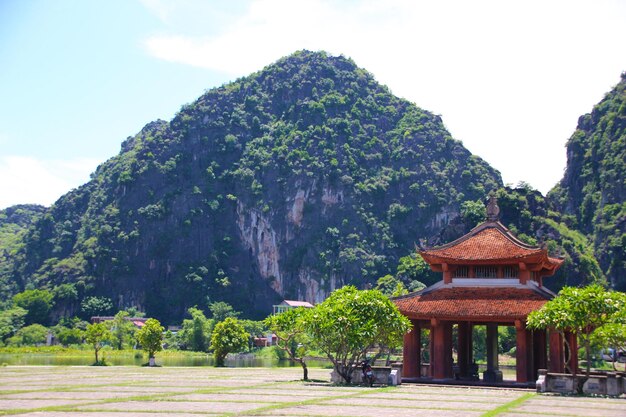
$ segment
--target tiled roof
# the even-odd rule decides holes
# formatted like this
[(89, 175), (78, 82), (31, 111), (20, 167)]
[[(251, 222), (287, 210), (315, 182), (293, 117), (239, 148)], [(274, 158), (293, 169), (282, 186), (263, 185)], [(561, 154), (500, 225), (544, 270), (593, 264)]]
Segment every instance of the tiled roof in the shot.
[(305, 301), (285, 300), (284, 299), (283, 303), (289, 306), (294, 307), (300, 307), (311, 308), (314, 306), (310, 303)]
[(520, 260), (531, 258), (537, 261), (547, 261), (547, 251), (541, 248), (528, 245), (518, 240), (504, 226), (497, 222), (486, 222), (455, 241), (439, 247), (420, 252), (425, 259), (434, 263), (450, 261), (459, 262), (485, 261)]
[(435, 289), (427, 289), (417, 293), (397, 298), (394, 302), (402, 313), (410, 318), (421, 319), (439, 318), (444, 319), (504, 319), (508, 320), (523, 319), (531, 312), (540, 308), (548, 301), (551, 295), (541, 293), (530, 288), (512, 288), (466, 287), (443, 287)]

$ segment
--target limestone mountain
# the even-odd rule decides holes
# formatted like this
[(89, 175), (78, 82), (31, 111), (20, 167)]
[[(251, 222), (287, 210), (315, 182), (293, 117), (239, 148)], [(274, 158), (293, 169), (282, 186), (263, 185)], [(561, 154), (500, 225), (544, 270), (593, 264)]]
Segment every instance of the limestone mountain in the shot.
[(567, 166), (563, 180), (549, 193), (549, 197), (555, 204), (557, 209), (565, 214), (571, 228), (576, 228), (591, 237), (596, 255), (612, 287), (626, 292), (626, 72), (621, 77), (621, 81), (593, 109), (591, 113), (580, 116), (576, 130), (567, 143)]
[[(31, 288), (50, 289), (54, 295), (56, 315), (87, 315), (112, 309), (134, 307), (168, 323), (179, 322), (187, 308), (196, 305), (204, 309), (209, 301), (227, 301), (250, 317), (265, 317), (273, 304), (287, 298), (317, 302), (342, 285), (370, 286), (387, 273), (409, 276), (415, 270), (406, 256), (414, 252), (416, 244), (434, 245), (454, 240), (483, 219), (483, 201), (489, 191), (497, 190), (504, 224), (526, 242), (547, 245), (553, 255), (565, 256), (564, 266), (546, 283), (551, 289), (605, 279), (593, 253), (599, 240), (573, 229), (584, 223), (573, 213), (563, 215), (559, 210), (575, 191), (566, 181), (548, 199), (524, 184), (514, 190), (503, 186), (498, 172), (468, 151), (447, 132), (440, 117), (395, 96), (349, 59), (301, 50), (249, 76), (206, 92), (196, 101), (183, 107), (173, 120), (150, 122), (136, 135), (125, 140), (119, 154), (100, 165), (88, 183), (66, 194), (49, 208), (18, 206), (0, 212), (0, 252), (0, 306), (7, 305), (14, 293)], [(593, 147), (588, 141), (580, 144), (580, 155)], [(411, 277), (428, 283), (433, 276)]]
[(272, 304), (286, 297), (318, 302), (334, 289), (345, 284), (366, 285), (396, 268), (399, 257), (410, 254), (420, 238), (434, 243), (458, 232), (445, 227), (458, 215), (462, 201), (483, 199), (489, 191), (503, 186), (499, 173), (449, 135), (440, 117), (394, 95), (349, 59), (301, 50), (258, 72), (204, 93), (197, 101), (184, 106), (171, 122), (154, 121), (124, 142), (120, 153), (99, 166), (88, 183), (62, 196), (29, 230), (10, 278), (18, 289), (72, 287), (65, 299), (58, 300), (66, 312), (80, 313), (81, 303), (92, 297), (110, 298), (118, 308), (134, 306), (170, 323), (180, 319), (188, 307), (222, 299), (251, 316), (264, 316)]
[(19, 255), (22, 249), (24, 242), (24, 238), (28, 230), (45, 211), (45, 207), (37, 205), (18, 205), (0, 210), (0, 311), (7, 300), (20, 289), (11, 278), (12, 274), (19, 262)]

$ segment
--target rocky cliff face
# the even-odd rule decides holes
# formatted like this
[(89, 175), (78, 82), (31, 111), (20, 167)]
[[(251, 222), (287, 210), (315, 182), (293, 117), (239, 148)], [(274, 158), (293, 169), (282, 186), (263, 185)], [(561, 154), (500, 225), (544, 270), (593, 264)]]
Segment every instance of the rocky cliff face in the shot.
[(225, 300), (254, 318), (266, 315), (272, 304), (286, 297), (318, 302), (334, 289), (347, 283), (363, 287), (395, 269), (399, 257), (409, 254), (421, 238), (434, 245), (447, 237), (445, 229), (458, 214), (463, 201), (481, 199), (502, 185), (499, 173), (468, 151), (448, 134), (439, 117), (391, 94), (368, 73), (348, 59), (303, 51), (281, 60), (254, 74), (205, 93), (195, 102), (184, 106), (171, 122), (155, 121), (124, 142), (120, 154), (99, 166), (89, 183), (67, 194), (51, 207), (26, 237), (22, 255), (26, 261), (12, 271), (15, 281), (49, 289), (67, 283), (76, 289), (75, 311), (87, 296), (110, 297), (120, 309), (133, 305), (166, 322), (177, 322), (191, 305), (205, 306), (208, 301)]

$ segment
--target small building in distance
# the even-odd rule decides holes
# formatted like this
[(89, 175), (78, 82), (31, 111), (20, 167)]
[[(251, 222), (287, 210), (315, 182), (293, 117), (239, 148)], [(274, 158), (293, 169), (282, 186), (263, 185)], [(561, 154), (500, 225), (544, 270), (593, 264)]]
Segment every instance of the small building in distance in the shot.
[(287, 300), (283, 300), (280, 304), (273, 306), (273, 314), (278, 314), (297, 307), (311, 308), (315, 307), (311, 303), (304, 301)]

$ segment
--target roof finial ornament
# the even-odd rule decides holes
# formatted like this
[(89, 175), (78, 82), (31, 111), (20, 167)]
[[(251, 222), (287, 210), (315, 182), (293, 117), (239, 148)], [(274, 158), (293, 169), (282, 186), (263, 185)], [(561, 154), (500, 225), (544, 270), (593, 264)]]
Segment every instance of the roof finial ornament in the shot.
[(499, 207), (497, 203), (497, 198), (493, 192), (489, 194), (489, 200), (487, 206), (486, 205), (487, 220), (490, 221), (494, 222), (499, 220), (499, 215), (500, 211)]

